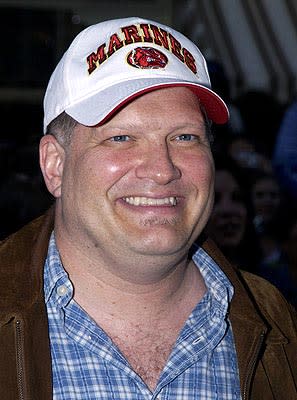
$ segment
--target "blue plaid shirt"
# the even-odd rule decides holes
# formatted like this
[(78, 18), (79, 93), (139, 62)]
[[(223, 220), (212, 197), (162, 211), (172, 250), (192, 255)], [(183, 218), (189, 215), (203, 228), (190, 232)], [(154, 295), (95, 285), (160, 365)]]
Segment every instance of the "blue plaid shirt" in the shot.
[(194, 261), (204, 278), (208, 291), (192, 312), (179, 336), (153, 393), (133, 370), (118, 349), (104, 332), (73, 299), (73, 286), (61, 263), (58, 251), (55, 244), (54, 234), (52, 234), (44, 271), (44, 288), (48, 315), (52, 362), (53, 384), (53, 400), (145, 400), (170, 400), (174, 399), (191, 400), (241, 400), (237, 360), (231, 326), (227, 318), (227, 309), (233, 294), (233, 289), (226, 277), (210, 257), (200, 247), (193, 257)]

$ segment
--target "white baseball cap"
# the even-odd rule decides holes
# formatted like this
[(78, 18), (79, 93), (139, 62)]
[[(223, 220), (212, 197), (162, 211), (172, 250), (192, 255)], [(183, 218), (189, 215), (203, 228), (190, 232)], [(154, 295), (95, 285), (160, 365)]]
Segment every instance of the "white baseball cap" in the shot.
[(156, 89), (174, 86), (184, 86), (190, 88), (198, 97), (208, 116), (214, 123), (223, 124), (228, 121), (229, 115), (227, 107), (223, 100), (212, 90), (205, 59), (196, 45), (183, 35), (175, 30), (160, 23), (136, 17), (106, 21), (90, 26), (79, 33), (61, 59), (51, 77), (46, 92), (44, 100), (44, 134), (49, 123), (64, 111), (81, 124), (91, 126), (103, 123), (125, 104), (140, 95)]

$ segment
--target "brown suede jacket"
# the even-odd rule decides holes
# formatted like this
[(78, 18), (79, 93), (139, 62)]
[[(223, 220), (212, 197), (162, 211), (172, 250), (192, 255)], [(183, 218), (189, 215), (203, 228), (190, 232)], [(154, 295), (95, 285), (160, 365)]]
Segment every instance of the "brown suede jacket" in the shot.
[[(0, 246), (0, 400), (52, 400), (51, 362), (46, 309), (43, 292), (43, 267), (47, 252), (49, 237), (53, 227), (53, 212), (51, 209), (46, 215), (34, 221), (2, 242)], [(288, 304), (276, 289), (264, 280), (248, 273), (242, 273), (231, 266), (220, 252), (210, 240), (206, 240), (202, 246), (220, 266), (235, 288), (235, 292), (230, 308), (229, 314), (234, 334), (239, 366), (242, 400), (297, 400), (297, 319), (295, 310)]]

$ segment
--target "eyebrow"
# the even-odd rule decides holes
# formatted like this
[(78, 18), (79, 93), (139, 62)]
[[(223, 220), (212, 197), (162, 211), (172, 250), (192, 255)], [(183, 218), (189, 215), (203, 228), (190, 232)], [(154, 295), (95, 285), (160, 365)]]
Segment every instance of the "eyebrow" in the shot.
[[(140, 121), (140, 123), (135, 122), (131, 121), (128, 123), (124, 125), (120, 125), (120, 121), (114, 125), (102, 126), (103, 130), (113, 129), (116, 130), (125, 130), (123, 131), (136, 130), (143, 129), (143, 126)], [(187, 121), (179, 123), (178, 125), (174, 124), (168, 128), (171, 131), (187, 128), (200, 129), (204, 129), (206, 132), (207, 124), (206, 122), (203, 118), (203, 120), (196, 123), (187, 122)], [(160, 121), (156, 127), (153, 128), (157, 129), (162, 129), (162, 121)]]

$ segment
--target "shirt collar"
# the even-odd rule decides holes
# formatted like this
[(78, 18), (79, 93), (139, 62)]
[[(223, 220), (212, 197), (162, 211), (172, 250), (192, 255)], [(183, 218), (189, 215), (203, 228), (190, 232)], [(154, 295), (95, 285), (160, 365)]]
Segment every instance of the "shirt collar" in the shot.
[(229, 280), (221, 269), (215, 261), (204, 251), (200, 246), (194, 254), (192, 259), (203, 277), (210, 296), (214, 304), (213, 304), (224, 317), (228, 311), (229, 305), (234, 293), (234, 289), (232, 285)]
[[(193, 260), (203, 277), (210, 296), (214, 300), (215, 304), (214, 304), (223, 315), (226, 315), (229, 304), (233, 296), (234, 290), (229, 280), (220, 268), (210, 256), (199, 246), (193, 256)], [(45, 264), (44, 281), (44, 285), (45, 299), (46, 303), (54, 296), (61, 306), (66, 306), (73, 296), (73, 287), (65, 270), (62, 264), (59, 252), (56, 245), (54, 232), (52, 232), (49, 243), (48, 253)], [(61, 296), (61, 287), (65, 288), (65, 295)]]
[(53, 300), (57, 303), (62, 307), (67, 305), (73, 296), (73, 287), (68, 275), (63, 266), (61, 260), (59, 252), (56, 244), (54, 232), (52, 232), (49, 243), (47, 258), (46, 257), (44, 272), (44, 286), (45, 302), (47, 303), (52, 300)]

